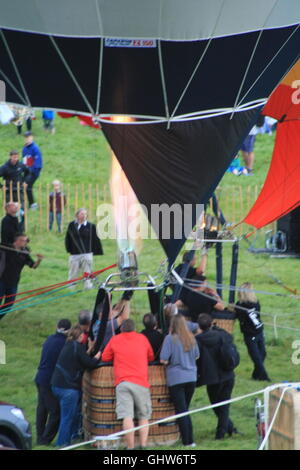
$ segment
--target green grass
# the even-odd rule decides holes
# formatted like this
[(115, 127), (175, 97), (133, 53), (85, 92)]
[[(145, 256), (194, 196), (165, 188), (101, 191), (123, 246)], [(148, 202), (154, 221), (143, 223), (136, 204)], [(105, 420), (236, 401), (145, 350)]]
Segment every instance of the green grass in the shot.
[[(57, 320), (66, 316), (74, 323), (81, 308), (93, 308), (96, 291), (92, 290), (57, 301), (11, 312), (0, 323), (0, 339), (5, 341), (7, 350), (7, 365), (0, 365), (0, 400), (12, 402), (23, 408), (33, 427), (35, 443), (35, 423), (36, 392), (33, 380), (39, 360), (41, 347), (46, 337), (54, 331)], [(42, 148), (45, 165), (40, 180), (43, 186), (58, 177), (66, 184), (99, 184), (102, 188), (108, 184), (110, 167), (109, 149), (100, 131), (80, 126), (77, 119), (56, 119), (56, 135), (44, 135), (39, 114), (33, 125), (36, 140)], [(238, 284), (247, 281), (253, 282), (257, 289), (282, 294), (282, 297), (259, 295), (263, 312), (284, 315), (278, 318), (278, 324), (300, 328), (300, 307), (299, 300), (284, 296), (290, 293), (274, 282), (269, 274), (275, 275), (286, 285), (296, 290), (300, 284), (299, 260), (295, 259), (274, 259), (264, 255), (254, 255), (247, 252), (248, 242), (241, 242), (238, 278)], [(35, 288), (66, 280), (68, 257), (64, 249), (64, 235), (40, 230), (38, 214), (32, 214), (28, 232), (30, 236), (32, 253), (43, 253), (45, 258), (38, 270), (34, 271), (24, 268), (19, 291)], [(256, 433), (253, 407), (254, 399), (248, 399), (232, 405), (231, 415), (237, 427), (244, 434), (218, 442), (213, 440), (216, 420), (212, 411), (206, 411), (193, 416), (195, 439), (199, 449), (256, 449)], [(274, 341), (273, 327), (266, 325), (267, 354), (266, 367), (274, 383), (286, 380), (295, 381), (299, 380), (299, 368), (291, 363), (292, 341), (300, 336), (298, 332), (283, 329), (279, 331), (280, 337), (278, 341)], [(272, 152), (273, 137), (257, 136), (255, 171), (250, 177), (237, 177), (226, 174), (219, 188), (222, 194), (238, 194), (238, 187), (261, 186), (267, 172)], [(250, 378), (252, 370), (237, 324), (234, 335), (241, 354), (241, 362), (236, 374), (236, 383), (233, 395), (238, 396), (260, 389), (267, 384), (254, 382)], [(139, 263), (139, 268), (155, 275), (165, 257), (157, 240), (144, 241)], [(22, 137), (17, 136), (15, 126), (0, 127), (1, 153), (4, 162), (10, 150), (14, 148), (21, 150), (23, 143)], [(95, 258), (94, 269), (98, 269), (116, 262), (116, 243), (112, 240), (103, 240), (105, 256)], [(133, 298), (133, 314), (140, 328), (142, 314), (148, 310), (147, 293), (138, 291)], [(227, 245), (224, 249), (224, 284), (229, 284), (231, 247)], [(193, 409), (208, 404), (205, 388), (196, 390), (192, 405)], [(209, 253), (208, 276), (210, 283), (215, 280), (215, 269), (214, 248)], [(264, 316), (266, 323), (272, 323), (272, 317)], [(230, 212), (225, 214), (230, 221), (232, 216)], [(224, 291), (224, 299), (227, 300), (228, 293)], [(96, 214), (90, 214), (94, 220)], [(263, 233), (260, 238), (262, 244)]]

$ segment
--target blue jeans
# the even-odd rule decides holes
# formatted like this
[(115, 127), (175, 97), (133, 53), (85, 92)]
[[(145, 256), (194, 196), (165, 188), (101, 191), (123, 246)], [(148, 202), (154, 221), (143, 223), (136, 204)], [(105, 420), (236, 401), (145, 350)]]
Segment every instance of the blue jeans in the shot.
[[(60, 234), (61, 230), (61, 226), (62, 214), (60, 212), (56, 212), (56, 220), (58, 228), (58, 231)], [(49, 212), (49, 230), (51, 231), (53, 226), (54, 218), (54, 214), (53, 212)]]
[(78, 417), (80, 413), (81, 391), (76, 389), (67, 389), (59, 387), (52, 386), (53, 393), (57, 398), (59, 402), (60, 406), (60, 421), (57, 440), (56, 445), (58, 446), (69, 445), (73, 436), (75, 436), (78, 432)]
[(9, 302), (13, 302), (15, 301), (15, 295), (17, 292), (17, 285), (10, 287), (6, 285), (3, 281), (0, 281), (0, 298), (1, 296), (0, 300), (0, 320), (4, 317), (7, 312), (5, 314), (1, 314), (1, 310), (3, 309), (8, 310), (12, 308), (13, 304), (13, 303), (9, 305), (2, 307), (1, 304), (5, 304)]
[(256, 380), (269, 380), (267, 372), (264, 366), (264, 362), (266, 355), (264, 336), (262, 332), (255, 336), (252, 336), (244, 334), (244, 338), (248, 351), (249, 355), (252, 360), (254, 364), (254, 370), (252, 374), (252, 378)]

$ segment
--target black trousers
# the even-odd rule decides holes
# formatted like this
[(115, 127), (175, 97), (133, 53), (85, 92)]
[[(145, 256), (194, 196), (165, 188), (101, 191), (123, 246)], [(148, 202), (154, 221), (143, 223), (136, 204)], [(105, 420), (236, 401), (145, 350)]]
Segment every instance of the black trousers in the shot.
[(31, 173), (31, 174), (27, 179), (27, 195), (29, 206), (31, 206), (34, 202), (33, 190), (33, 186), (35, 182), (38, 178), (39, 177), (39, 173)]
[[(230, 399), (234, 384), (234, 378), (220, 383), (211, 385), (207, 385), (207, 391), (209, 399), (211, 404), (213, 404), (224, 401)], [(234, 426), (232, 422), (229, 417), (229, 412), (230, 404), (214, 408), (212, 408), (218, 419), (217, 427), (216, 432), (216, 437), (220, 438), (224, 436), (226, 432), (232, 433)]]
[[(188, 382), (174, 385), (169, 387), (171, 399), (174, 404), (176, 414), (181, 413), (188, 411), (189, 407), (195, 388), (196, 382)], [(193, 435), (192, 422), (190, 416), (185, 416), (177, 420), (183, 445), (188, 445), (193, 443)]]
[(264, 362), (266, 355), (266, 351), (264, 337), (262, 332), (255, 336), (252, 336), (244, 334), (244, 338), (248, 351), (249, 355), (252, 360), (254, 364), (254, 370), (252, 374), (252, 378), (258, 380), (270, 380), (267, 372), (264, 366)]
[(38, 393), (38, 403), (36, 413), (36, 421), (37, 441), (38, 445), (46, 445), (50, 443), (54, 438), (57, 433), (59, 427), (60, 417), (60, 412), (59, 403), (57, 399), (53, 394), (50, 386), (37, 385)]
[[(30, 117), (26, 119), (26, 125), (27, 131), (31, 131), (32, 127), (32, 120)], [(22, 124), (17, 126), (17, 132), (19, 136), (22, 132)]]

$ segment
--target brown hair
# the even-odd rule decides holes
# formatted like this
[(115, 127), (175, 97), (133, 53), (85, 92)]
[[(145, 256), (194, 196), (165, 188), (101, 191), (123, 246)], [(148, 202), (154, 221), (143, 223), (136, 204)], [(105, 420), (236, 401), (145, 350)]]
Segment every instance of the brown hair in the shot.
[(239, 288), (243, 290), (239, 290), (238, 295), (239, 301), (242, 303), (248, 303), (246, 302), (256, 303), (257, 301), (256, 295), (255, 294), (253, 290), (253, 285), (247, 281), (240, 286), (241, 287)]
[(190, 331), (188, 330), (186, 322), (184, 316), (180, 314), (174, 315), (171, 320), (170, 333), (173, 337), (174, 342), (178, 339), (180, 340), (183, 346), (185, 352), (190, 351), (192, 348), (196, 343), (196, 341), (194, 337)]
[(77, 324), (69, 330), (66, 341), (68, 342), (73, 341), (77, 341), (80, 336), (83, 332), (83, 331), (80, 325), (78, 324)]
[(203, 313), (198, 316), (198, 322), (199, 326), (202, 331), (206, 331), (210, 329), (213, 321), (211, 315), (204, 313)]

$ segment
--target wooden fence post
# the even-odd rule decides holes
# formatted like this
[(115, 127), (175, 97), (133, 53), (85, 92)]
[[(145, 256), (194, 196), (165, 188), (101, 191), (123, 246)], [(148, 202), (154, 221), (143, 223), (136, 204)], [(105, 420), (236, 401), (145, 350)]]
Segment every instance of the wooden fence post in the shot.
[(24, 224), (25, 232), (27, 232), (28, 224), (28, 209), (27, 192), (27, 184), (25, 183), (23, 183), (23, 187), (24, 201)]
[(41, 184), (39, 181), (38, 190), (38, 197), (39, 217), (39, 221), (40, 231), (42, 231), (43, 215), (43, 208), (42, 193), (42, 189)]
[(76, 184), (75, 187), (75, 214), (76, 212), (77, 211), (79, 207), (78, 206), (78, 184)]
[(63, 184), (61, 184), (61, 232), (63, 232), (64, 228), (64, 219), (65, 205), (66, 197), (63, 191)]
[(90, 183), (88, 186), (88, 202), (89, 200), (88, 207), (89, 205), (88, 210), (91, 218), (93, 214), (93, 209), (92, 192), (92, 187)]
[(46, 203), (46, 230), (49, 231), (49, 227), (50, 213), (49, 200), (50, 192), (49, 183), (47, 183), (46, 188), (46, 193), (45, 197)]
[(68, 184), (67, 187), (67, 198), (66, 202), (67, 214), (67, 223), (69, 223), (70, 219), (70, 212), (71, 196), (71, 191), (70, 184)]

